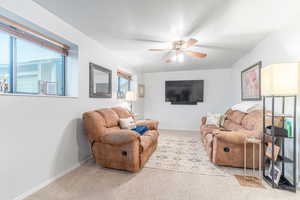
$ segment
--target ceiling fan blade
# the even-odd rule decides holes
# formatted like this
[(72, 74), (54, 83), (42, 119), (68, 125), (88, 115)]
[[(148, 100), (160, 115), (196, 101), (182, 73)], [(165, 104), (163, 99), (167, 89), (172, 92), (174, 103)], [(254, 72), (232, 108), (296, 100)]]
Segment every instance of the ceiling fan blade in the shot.
[(168, 51), (172, 49), (170, 49), (147, 49), (150, 51)]
[(194, 56), (199, 58), (203, 58), (207, 56), (207, 54), (198, 52), (190, 51), (185, 51), (186, 54), (190, 56)]
[(146, 42), (161, 43), (167, 43), (168, 41), (157, 40), (147, 39), (135, 38), (131, 39), (135, 41)]
[(190, 39), (185, 43), (185, 47), (188, 48), (193, 46), (199, 41), (197, 40), (192, 38)]
[(204, 48), (211, 49), (221, 51), (225, 51), (229, 52), (227, 51), (238, 52), (244, 52), (246, 51), (241, 49), (230, 47), (226, 47), (219, 45), (221, 46), (217, 45), (204, 45), (198, 44), (193, 47)]

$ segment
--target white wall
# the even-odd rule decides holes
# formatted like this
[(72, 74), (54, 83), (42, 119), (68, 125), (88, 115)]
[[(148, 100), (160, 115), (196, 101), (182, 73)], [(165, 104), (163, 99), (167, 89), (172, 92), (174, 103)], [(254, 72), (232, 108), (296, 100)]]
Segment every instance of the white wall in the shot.
[[(207, 112), (218, 112), (223, 113), (228, 109), (232, 102), (230, 93), (231, 83), (231, 69), (220, 69), (218, 70), (209, 70), (187, 71), (152, 73), (145, 73), (144, 76), (145, 89), (144, 112), (145, 118), (149, 118), (159, 120), (160, 124), (158, 128), (163, 129), (192, 130), (199, 130), (201, 117), (205, 116)], [(165, 80), (204, 80), (204, 102), (196, 105), (171, 105), (170, 102), (165, 102)]]
[(241, 89), (240, 83), (241, 84), (240, 74), (242, 70), (258, 62), (258, 61), (262, 61), (262, 67), (266, 66), (270, 64), (286, 62), (300, 62), (300, 29), (290, 29), (285, 31), (279, 31), (270, 35), (263, 40), (257, 46), (235, 63), (234, 63), (232, 67), (233, 79), (233, 92), (234, 102), (237, 103), (241, 101), (241, 92), (240, 87)]
[[(284, 31), (279, 31), (272, 34), (267, 37), (262, 41), (250, 52), (244, 56), (239, 60), (232, 66), (232, 72), (233, 88), (232, 92), (233, 98), (233, 104), (241, 102), (241, 71), (246, 68), (258, 62), (258, 61), (262, 61), (262, 67), (272, 64), (288, 62), (300, 62), (300, 29), (289, 28)], [(298, 143), (297, 147), (299, 152), (299, 146), (300, 136), (299, 138), (300, 126), (300, 98), (298, 95), (297, 110), (297, 127)], [(280, 112), (280, 101), (277, 100), (276, 112)], [(288, 102), (285, 106), (286, 106), (286, 110), (292, 110), (291, 106), (288, 106)], [(291, 144), (290, 147), (287, 147), (287, 154), (291, 149)], [(298, 152), (298, 161), (300, 164), (299, 153)], [(299, 163), (298, 168), (298, 170), (300, 165)], [(270, 104), (267, 102), (268, 106)], [(300, 173), (297, 174), (300, 175)]]
[[(133, 72), (122, 60), (113, 56), (103, 47), (46, 10), (29, 0), (1, 0), (0, 6), (28, 20), (57, 35), (78, 45), (79, 51), (78, 63), (79, 67), (78, 94), (78, 98), (69, 98), (65, 97), (61, 98), (37, 97), (23, 96), (8, 96), (0, 95), (0, 119), (1, 123), (0, 162), (0, 200), (7, 200), (13, 199), (65, 171), (77, 165), (81, 161), (88, 157), (90, 153), (87, 140), (83, 133), (81, 118), (83, 112), (98, 108), (110, 107), (122, 103), (116, 99), (116, 95), (111, 99), (89, 99), (89, 85), (88, 80), (89, 74), (88, 67), (89, 62), (93, 62), (113, 70), (113, 90), (115, 93), (117, 87), (116, 76), (116, 68), (121, 67)], [(137, 112), (142, 113), (142, 100), (138, 104)], [(136, 81), (140, 81), (138, 74), (134, 73)]]

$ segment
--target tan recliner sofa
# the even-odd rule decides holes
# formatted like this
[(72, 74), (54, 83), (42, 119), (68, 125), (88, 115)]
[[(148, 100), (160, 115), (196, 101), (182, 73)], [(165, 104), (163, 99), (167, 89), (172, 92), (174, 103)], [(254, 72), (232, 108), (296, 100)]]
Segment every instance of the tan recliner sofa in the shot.
[[(206, 117), (203, 117), (202, 119), (200, 131), (202, 137), (202, 141), (208, 154), (211, 161), (217, 165), (239, 167), (244, 167), (244, 142), (246, 137), (252, 137), (262, 139), (263, 129), (263, 110), (255, 110), (248, 113), (241, 112), (236, 110), (229, 109), (224, 116), (226, 117), (224, 122), (223, 127), (219, 127), (210, 125), (206, 125)], [(253, 165), (253, 144), (248, 144), (246, 148), (247, 158), (247, 167), (252, 169)], [(258, 147), (256, 144), (255, 149), (255, 168), (258, 168), (260, 155), (259, 157)], [(275, 125), (282, 128), (283, 120), (280, 116), (275, 119)], [(266, 117), (266, 125), (271, 125), (271, 119)]]
[(107, 168), (117, 169), (135, 172), (142, 168), (156, 148), (159, 134), (158, 130), (158, 122), (153, 120), (136, 121), (137, 125), (145, 125), (150, 129), (141, 136), (140, 134), (134, 131), (120, 128), (119, 125), (119, 119), (122, 118), (134, 117), (126, 109), (119, 107), (115, 108), (107, 109), (103, 109), (87, 112), (83, 114), (83, 119), (86, 133), (91, 144), (91, 148), (97, 164)]

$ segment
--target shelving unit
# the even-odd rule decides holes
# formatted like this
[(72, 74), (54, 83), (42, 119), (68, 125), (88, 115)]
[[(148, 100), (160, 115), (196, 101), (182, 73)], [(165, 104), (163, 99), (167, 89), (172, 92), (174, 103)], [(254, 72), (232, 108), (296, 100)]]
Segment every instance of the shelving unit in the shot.
[[(296, 156), (296, 135), (297, 137), (296, 130), (296, 108), (297, 96), (264, 96), (263, 99), (263, 125), (264, 129), (263, 140), (263, 152), (267, 152), (266, 151), (266, 138), (267, 136), (271, 137), (272, 142), (272, 158), (270, 158), (264, 153), (263, 158), (263, 176), (264, 180), (274, 188), (282, 189), (291, 191), (296, 192), (297, 183), (296, 170), (297, 157)], [(283, 117), (284, 121), (288, 118), (292, 120), (293, 122), (292, 136), (288, 136), (278, 135), (277, 134), (276, 130), (284, 129), (284, 127), (280, 127), (275, 129), (275, 117)], [(287, 157), (285, 151), (285, 140), (292, 140), (293, 148), (293, 158)], [(293, 114), (285, 114), (285, 106), (286, 98), (293, 98)], [(280, 98), (282, 103), (282, 109), (280, 114), (275, 113), (275, 99), (277, 99)], [(287, 164), (292, 165), (292, 175), (293, 179), (289, 181), (285, 173), (286, 166)], [(272, 114), (266, 114), (266, 99), (271, 97), (272, 105)], [(278, 184), (275, 183), (275, 179), (274, 168), (276, 166), (281, 169), (281, 176)], [(266, 117), (271, 117), (272, 124), (271, 125), (271, 132), (267, 133), (266, 124)], [(277, 158), (277, 160), (274, 159), (274, 146), (276, 145), (280, 146), (280, 153)], [(272, 167), (271, 171), (272, 173), (270, 178), (268, 171), (269, 167)]]
[[(294, 116), (293, 115), (285, 114), (274, 114), (274, 117), (280, 117), (293, 118)], [(272, 117), (272, 114), (266, 114), (266, 116)]]

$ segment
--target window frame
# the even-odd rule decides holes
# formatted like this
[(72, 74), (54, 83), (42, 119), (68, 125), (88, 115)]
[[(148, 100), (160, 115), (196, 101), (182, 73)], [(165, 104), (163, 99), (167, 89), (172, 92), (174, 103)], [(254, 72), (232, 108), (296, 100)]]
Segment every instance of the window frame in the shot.
[(117, 75), (118, 79), (118, 83), (117, 94), (117, 98), (120, 99), (125, 99), (126, 97), (126, 93), (125, 96), (121, 96), (120, 94), (121, 90), (119, 89), (121, 89), (120, 85), (121, 87), (121, 78), (122, 78), (128, 81), (128, 86), (127, 91), (131, 91), (131, 75), (125, 74), (127, 75), (123, 75), (122, 76), (123, 72), (118, 71)]
[[(17, 66), (17, 60), (16, 55), (17, 55), (16, 51), (17, 51), (16, 43), (17, 39), (22, 39), (32, 44), (33, 45), (39, 45), (23, 38), (19, 38), (3, 31), (2, 32), (8, 35), (9, 37), (9, 66), (9, 73), (8, 71), (9, 77), (9, 88), (7, 92), (3, 93), (4, 94), (15, 94), (34, 95), (38, 95), (41, 93), (37, 92), (18, 92), (17, 89), (16, 74)], [(57, 77), (57, 80), (61, 80), (61, 88), (57, 89), (59, 92), (59, 90), (62, 92), (55, 94), (57, 95), (48, 95), (51, 96), (66, 96), (66, 55), (62, 54), (61, 53), (62, 66), (61, 73), (60, 77)], [(49, 51), (49, 48), (45, 48), (48, 49)]]

